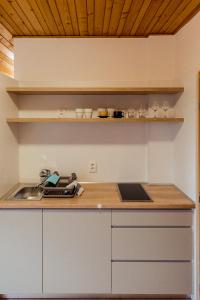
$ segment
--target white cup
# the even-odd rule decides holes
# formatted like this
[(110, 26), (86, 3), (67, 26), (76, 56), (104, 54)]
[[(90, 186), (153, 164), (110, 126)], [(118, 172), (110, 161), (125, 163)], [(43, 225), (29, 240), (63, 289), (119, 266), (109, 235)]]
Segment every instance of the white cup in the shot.
[(92, 118), (92, 116), (93, 110), (91, 108), (88, 108), (84, 109), (84, 114), (85, 118)]
[(83, 118), (84, 113), (84, 109), (80, 108), (78, 108), (75, 110), (76, 114), (76, 118)]
[(113, 108), (108, 108), (107, 111), (108, 109), (108, 113), (109, 117), (113, 117), (114, 115), (114, 113), (115, 109)]

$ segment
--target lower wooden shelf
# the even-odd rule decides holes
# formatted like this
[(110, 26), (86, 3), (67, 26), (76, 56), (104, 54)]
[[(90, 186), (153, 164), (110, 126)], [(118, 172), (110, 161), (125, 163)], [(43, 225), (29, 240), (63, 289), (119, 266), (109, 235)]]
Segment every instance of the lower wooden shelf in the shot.
[(7, 123), (138, 123), (143, 122), (141, 123), (156, 122), (183, 122), (185, 118), (92, 118), (88, 119), (84, 118), (79, 119), (77, 118), (24, 118), (19, 117), (15, 118), (9, 118), (7, 119)]

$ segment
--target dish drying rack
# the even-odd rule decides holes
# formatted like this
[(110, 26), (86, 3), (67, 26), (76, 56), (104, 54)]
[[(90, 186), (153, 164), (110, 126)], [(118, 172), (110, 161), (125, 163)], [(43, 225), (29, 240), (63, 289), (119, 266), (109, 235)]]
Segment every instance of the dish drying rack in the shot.
[(40, 188), (42, 189), (44, 198), (72, 198), (79, 194), (80, 189), (82, 189), (81, 185), (78, 182), (76, 173), (71, 173), (71, 175), (69, 176), (61, 176), (56, 186), (49, 186), (45, 185), (45, 182), (41, 183)]

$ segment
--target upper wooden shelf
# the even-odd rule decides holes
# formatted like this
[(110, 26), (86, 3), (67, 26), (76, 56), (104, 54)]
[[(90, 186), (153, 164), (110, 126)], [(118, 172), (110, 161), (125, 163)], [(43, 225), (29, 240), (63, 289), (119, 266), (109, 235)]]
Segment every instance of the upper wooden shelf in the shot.
[(165, 94), (173, 94), (180, 93), (184, 91), (184, 87), (86, 87), (61, 88), (39, 87), (8, 87), (6, 92), (22, 95), (78, 95), (114, 95), (130, 95)]
[(23, 118), (17, 117), (15, 118), (8, 118), (7, 121), (9, 123), (97, 123), (95, 122), (102, 123), (137, 123), (162, 122), (184, 122), (184, 118), (93, 118), (87, 119), (83, 118), (77, 119), (79, 118)]

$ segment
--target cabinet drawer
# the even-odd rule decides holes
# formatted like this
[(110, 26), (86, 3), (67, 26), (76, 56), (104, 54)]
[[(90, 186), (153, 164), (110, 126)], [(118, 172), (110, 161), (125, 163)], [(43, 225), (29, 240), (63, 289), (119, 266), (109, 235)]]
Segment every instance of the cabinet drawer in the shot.
[(112, 294), (159, 294), (190, 295), (192, 292), (192, 267), (191, 263), (187, 262), (178, 262), (174, 263), (166, 262), (112, 262)]
[(112, 260), (192, 260), (192, 228), (112, 228)]
[(117, 211), (113, 210), (112, 213), (112, 226), (192, 226), (192, 211), (190, 210), (155, 210), (151, 211), (149, 210), (145, 210), (129, 211), (131, 210)]

